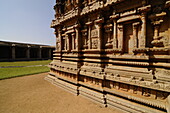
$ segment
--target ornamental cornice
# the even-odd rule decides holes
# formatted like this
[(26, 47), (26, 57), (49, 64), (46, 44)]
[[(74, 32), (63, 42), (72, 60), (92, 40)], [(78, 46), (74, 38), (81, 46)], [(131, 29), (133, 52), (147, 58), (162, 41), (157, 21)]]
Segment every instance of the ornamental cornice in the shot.
[(118, 19), (117, 23), (125, 22), (130, 20), (139, 19), (140, 17), (140, 15), (132, 15), (124, 17), (123, 17), (119, 19)]
[(60, 24), (65, 21), (73, 18), (79, 15), (79, 8), (78, 7), (74, 9), (73, 9), (61, 16), (56, 18), (56, 20), (52, 20), (51, 26), (52, 28)]
[(83, 8), (81, 14), (79, 15), (84, 15), (91, 12), (98, 10), (104, 7), (104, 5), (103, 1), (97, 1), (92, 4), (89, 4)]
[(110, 19), (113, 19), (111, 20), (119, 18), (119, 14), (114, 14), (110, 16)]
[(148, 6), (145, 6), (138, 8), (138, 11), (141, 12), (147, 12), (151, 10), (151, 5), (146, 5)]
[(123, 17), (133, 15), (137, 13), (137, 11), (135, 10), (130, 10), (132, 11), (128, 11), (126, 12), (120, 13), (120, 17)]

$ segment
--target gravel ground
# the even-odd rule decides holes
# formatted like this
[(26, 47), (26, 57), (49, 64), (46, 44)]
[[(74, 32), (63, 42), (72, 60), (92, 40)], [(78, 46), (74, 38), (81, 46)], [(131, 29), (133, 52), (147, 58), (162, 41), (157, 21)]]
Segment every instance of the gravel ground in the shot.
[(4, 80), (0, 80), (0, 113), (121, 113), (120, 111), (110, 108), (105, 108), (98, 104), (94, 103), (91, 101), (82, 97), (73, 95), (68, 92), (53, 85), (44, 79), (44, 77), (48, 74), (46, 73), (41, 73), (43, 74), (39, 74), (33, 75), (20, 77), (9, 79)]

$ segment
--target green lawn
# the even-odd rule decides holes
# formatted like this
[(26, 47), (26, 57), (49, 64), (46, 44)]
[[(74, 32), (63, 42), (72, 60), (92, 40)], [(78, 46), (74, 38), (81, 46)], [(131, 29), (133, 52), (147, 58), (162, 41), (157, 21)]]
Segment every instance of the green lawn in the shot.
[(52, 61), (50, 60), (43, 60), (41, 61), (23, 61), (9, 62), (0, 62), (0, 66), (24, 66), (37, 65), (46, 65), (50, 63)]
[[(0, 79), (3, 79), (16, 77), (21, 76), (34, 74), (38, 73), (47, 72), (49, 71), (49, 68), (46, 66), (38, 66), (34, 67), (20, 67), (4, 68), (0, 68)], [(32, 65), (30, 66), (35, 65), (46, 65), (50, 63), (52, 61), (50, 60), (46, 60), (44, 61), (24, 61), (20, 62), (22, 61), (18, 62), (0, 62), (0, 66), (28, 66)]]

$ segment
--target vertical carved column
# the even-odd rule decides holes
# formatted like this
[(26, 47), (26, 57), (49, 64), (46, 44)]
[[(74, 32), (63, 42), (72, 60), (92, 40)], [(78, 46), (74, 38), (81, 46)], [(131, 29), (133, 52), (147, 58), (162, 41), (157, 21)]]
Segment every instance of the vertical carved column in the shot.
[(59, 51), (61, 52), (63, 47), (62, 36), (61, 28), (58, 32), (58, 36), (60, 44), (59, 47)]
[(91, 49), (92, 47), (91, 42), (92, 44), (91, 37), (91, 32), (92, 26), (89, 26), (88, 33), (89, 42), (88, 43), (88, 49)]
[(118, 38), (119, 36), (118, 41), (118, 49), (121, 49), (122, 51), (123, 47), (123, 26), (124, 25), (120, 24), (118, 26), (119, 31), (118, 32)]
[(69, 37), (67, 33), (65, 37), (66, 43), (66, 50), (69, 50), (69, 44), (70, 46), (69, 41)]
[(75, 33), (73, 33), (71, 34), (72, 38), (72, 49), (75, 50), (76, 48), (75, 44), (76, 46), (75, 39)]
[(75, 39), (76, 39), (75, 42), (76, 46), (76, 50), (79, 51), (81, 47), (80, 33), (80, 25), (78, 24), (76, 25), (75, 26), (75, 32), (76, 30)]
[(87, 32), (84, 32), (83, 36), (84, 34), (84, 45), (87, 46), (88, 42), (87, 36)]
[[(79, 21), (76, 22), (78, 23), (74, 26), (75, 32), (75, 48), (78, 54), (77, 58), (78, 58), (77, 64), (77, 68), (80, 68), (82, 64), (81, 59), (81, 53), (80, 52), (82, 44), (81, 43), (81, 39), (80, 35), (81, 37), (80, 33), (81, 35), (80, 31), (81, 33), (80, 28), (81, 27)], [(79, 70), (77, 73), (77, 80), (79, 80)]]
[(88, 49), (91, 49), (92, 47), (91, 43), (92, 43), (91, 39), (91, 35), (92, 25), (94, 23), (90, 22), (87, 22), (86, 24), (88, 27)]
[(133, 39), (134, 43), (133, 41), (134, 45), (134, 48), (138, 48), (138, 25), (141, 23), (137, 22), (135, 23), (133, 23)]
[(106, 42), (110, 43), (111, 41), (111, 31), (106, 32), (108, 33), (108, 41)]
[(59, 33), (55, 31), (54, 33), (56, 37), (56, 46), (55, 48), (58, 52), (60, 48), (59, 49), (60, 45), (59, 36), (60, 35), (56, 33)]
[(101, 24), (97, 24), (98, 34), (98, 49), (101, 50), (102, 48), (102, 24), (100, 23)]
[(30, 57), (30, 46), (28, 45), (26, 49), (26, 56), (28, 60)]
[(113, 48), (117, 48), (117, 20), (115, 18), (113, 21), (114, 24), (113, 29)]
[(146, 44), (146, 12), (142, 12), (141, 17), (142, 24), (141, 28), (142, 26), (141, 31), (141, 36), (140, 41), (139, 48), (145, 48)]
[(16, 56), (15, 48), (15, 44), (12, 44), (12, 59), (15, 60)]
[(102, 40), (103, 42), (102, 37), (102, 24), (104, 21), (104, 19), (102, 17), (101, 19), (95, 20), (95, 25), (98, 31), (98, 48), (100, 52), (102, 48)]
[(141, 36), (139, 42), (140, 40), (139, 44), (139, 48), (145, 48), (146, 46), (146, 15), (149, 10), (150, 10), (151, 6), (150, 5), (146, 6), (145, 6), (137, 9), (141, 12), (141, 19), (142, 23), (141, 28)]
[(65, 34), (64, 35), (64, 50), (67, 50), (67, 38)]
[(111, 16), (110, 17), (113, 21), (113, 49), (117, 48), (118, 46), (117, 33), (117, 18), (120, 16), (118, 14), (114, 14)]

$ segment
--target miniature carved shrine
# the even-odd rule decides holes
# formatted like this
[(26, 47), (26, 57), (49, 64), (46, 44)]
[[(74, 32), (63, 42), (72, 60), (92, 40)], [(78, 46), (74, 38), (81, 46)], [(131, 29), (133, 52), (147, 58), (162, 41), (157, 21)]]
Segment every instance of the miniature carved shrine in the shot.
[(55, 18), (52, 22), (51, 27), (55, 29), (56, 41), (56, 49), (54, 52), (54, 60), (49, 64), (50, 70), (49, 74), (45, 79), (60, 87), (65, 89), (77, 95), (81, 95), (107, 106), (119, 108), (126, 112), (141, 113), (139, 112), (154, 113), (159, 113), (166, 112), (170, 113), (170, 0), (56, 0), (56, 4), (54, 7), (55, 13)]

